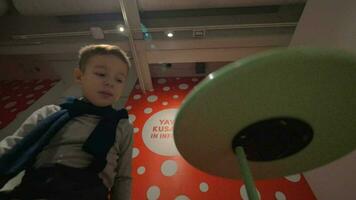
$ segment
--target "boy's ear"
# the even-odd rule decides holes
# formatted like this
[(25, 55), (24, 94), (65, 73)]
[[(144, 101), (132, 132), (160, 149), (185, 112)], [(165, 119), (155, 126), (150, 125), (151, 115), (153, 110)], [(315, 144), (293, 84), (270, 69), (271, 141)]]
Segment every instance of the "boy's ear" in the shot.
[(74, 77), (76, 82), (79, 83), (81, 82), (83, 74), (79, 67), (77, 67), (75, 68), (73, 74), (74, 72)]

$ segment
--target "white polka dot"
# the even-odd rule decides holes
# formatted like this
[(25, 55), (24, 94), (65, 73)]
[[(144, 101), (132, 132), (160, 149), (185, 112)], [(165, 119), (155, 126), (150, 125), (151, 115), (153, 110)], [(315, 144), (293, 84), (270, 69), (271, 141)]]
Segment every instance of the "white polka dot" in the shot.
[(2, 121), (0, 121), (0, 126), (2, 123)]
[(134, 133), (135, 133), (139, 132), (139, 128), (134, 127), (136, 128), (134, 128)]
[(138, 156), (140, 152), (139, 149), (134, 147), (133, 150), (132, 154), (132, 158), (134, 158)]
[(43, 81), (44, 80), (37, 80), (36, 83), (37, 84)]
[(128, 106), (127, 105), (126, 110), (131, 110), (132, 108), (132, 106)]
[(178, 95), (174, 95), (173, 97), (174, 99), (178, 99), (180, 97)]
[(50, 84), (50, 87), (52, 87), (58, 83), (56, 82), (54, 82)]
[(15, 90), (16, 90), (20, 88), (21, 87), (17, 86), (12, 89)]
[(157, 96), (153, 95), (152, 95), (148, 97), (147, 100), (147, 101), (153, 103), (151, 102), (155, 102), (158, 98)]
[(129, 122), (132, 123), (136, 120), (136, 116), (132, 114), (129, 114)]
[(30, 94), (25, 96), (27, 97), (25, 98), (30, 98), (34, 97), (34, 94)]
[(44, 90), (40, 93), (44, 94), (47, 93), (47, 90)]
[(157, 186), (152, 186), (147, 190), (146, 195), (148, 199), (149, 200), (157, 200), (159, 198), (160, 194), (160, 188)]
[(141, 97), (141, 95), (137, 94), (135, 95), (134, 95), (133, 99), (136, 100), (140, 99)]
[(192, 78), (193, 83), (194, 82), (197, 82), (199, 80), (196, 78)]
[(200, 182), (199, 188), (201, 192), (207, 192), (209, 188), (208, 184), (204, 182), (202, 182), (201, 184)]
[(34, 90), (39, 90), (45, 87), (43, 86), (45, 85), (39, 85), (35, 87)]
[(178, 88), (182, 90), (185, 90), (189, 88), (189, 85), (184, 83), (180, 84), (179, 84)]
[(164, 101), (163, 103), (162, 101), (162, 105), (166, 106), (167, 104), (168, 106), (168, 102)]
[(12, 108), (14, 109), (10, 110), (10, 112), (14, 112), (18, 110), (16, 108)]
[(180, 80), (180, 77), (177, 77), (176, 80)]
[(135, 86), (136, 89), (140, 89), (140, 86), (138, 85)]
[(164, 84), (168, 81), (167, 80), (162, 78), (163, 79), (158, 79), (157, 83), (158, 81), (158, 84)]
[(283, 193), (279, 191), (278, 190), (275, 194), (275, 196), (276, 200), (286, 200), (287, 199), (284, 193)]
[(144, 111), (145, 114), (150, 114), (152, 112), (152, 108), (145, 108)]
[[(243, 200), (249, 200), (246, 188), (244, 184), (243, 184), (240, 189), (240, 194)], [(260, 193), (257, 189), (256, 187), (256, 189), (258, 194), (259, 199), (261, 199), (261, 197)]]
[(190, 198), (184, 195), (180, 195), (176, 197), (175, 200), (190, 200)]
[(137, 174), (141, 175), (145, 173), (145, 167), (141, 166), (137, 169)]
[(16, 95), (19, 97), (22, 96), (21, 92), (20, 94)]
[(154, 89), (150, 89), (149, 92), (154, 92)]
[(4, 96), (6, 97), (2, 97), (1, 100), (4, 101), (11, 98), (9, 97), (11, 96)]
[(13, 101), (8, 103), (3, 107), (6, 109), (10, 108), (16, 105), (18, 103), (14, 101)]
[(284, 177), (288, 180), (292, 182), (299, 182), (301, 178), (301, 175), (300, 174), (297, 174), (293, 175)]
[(35, 100), (33, 99), (30, 100), (25, 103), (29, 105), (35, 102)]
[(173, 176), (177, 171), (177, 167), (178, 169), (176, 161), (170, 160), (166, 160), (166, 162), (165, 160), (161, 166), (161, 171), (163, 175), (168, 176)]
[(169, 86), (165, 86), (164, 88), (163, 86), (163, 91), (169, 91), (170, 89), (170, 87)]

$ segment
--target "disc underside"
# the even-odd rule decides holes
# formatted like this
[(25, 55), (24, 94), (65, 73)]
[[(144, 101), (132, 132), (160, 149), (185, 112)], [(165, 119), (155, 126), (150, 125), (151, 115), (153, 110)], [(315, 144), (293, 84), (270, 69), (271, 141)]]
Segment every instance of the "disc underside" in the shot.
[(195, 87), (184, 101), (176, 117), (174, 128), (174, 135), (175, 143), (181, 155), (192, 165), (210, 174), (228, 178), (241, 179), (238, 160), (231, 147), (232, 141), (235, 135), (248, 126), (259, 121), (279, 117), (290, 117), (304, 121), (311, 126), (314, 135), (312, 141), (302, 150), (285, 158), (271, 161), (250, 161), (249, 165), (255, 178), (259, 179), (284, 176), (309, 170), (326, 164), (354, 150), (356, 145), (356, 59), (351, 55), (341, 51), (303, 48), (275, 50), (232, 63), (213, 73)]

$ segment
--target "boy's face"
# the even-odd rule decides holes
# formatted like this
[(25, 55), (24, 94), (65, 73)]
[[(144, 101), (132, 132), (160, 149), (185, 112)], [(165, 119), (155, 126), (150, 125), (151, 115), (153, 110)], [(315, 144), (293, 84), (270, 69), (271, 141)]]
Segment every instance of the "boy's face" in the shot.
[(94, 105), (102, 107), (111, 105), (120, 98), (124, 89), (125, 84), (128, 72), (128, 68), (127, 64), (114, 55), (95, 55), (88, 60), (85, 67), (85, 71), (83, 72), (78, 68), (75, 69), (76, 80), (81, 86), (82, 91), (84, 96)]

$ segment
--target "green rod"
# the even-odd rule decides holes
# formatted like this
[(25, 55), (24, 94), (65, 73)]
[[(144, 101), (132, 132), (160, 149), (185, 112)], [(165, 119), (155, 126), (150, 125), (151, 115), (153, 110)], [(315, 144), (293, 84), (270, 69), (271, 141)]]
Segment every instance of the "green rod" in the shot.
[(239, 159), (240, 168), (243, 180), (244, 180), (245, 185), (249, 199), (250, 200), (259, 200), (258, 193), (257, 193), (253, 178), (253, 177), (248, 166), (248, 162), (247, 161), (246, 156), (242, 147), (239, 146), (235, 148), (235, 151), (237, 155), (238, 161)]

